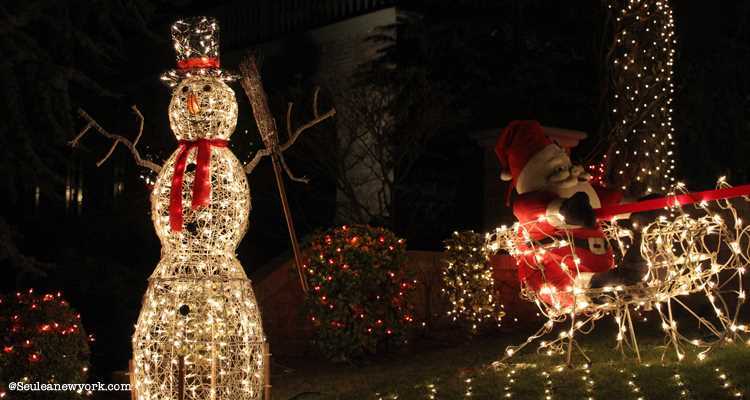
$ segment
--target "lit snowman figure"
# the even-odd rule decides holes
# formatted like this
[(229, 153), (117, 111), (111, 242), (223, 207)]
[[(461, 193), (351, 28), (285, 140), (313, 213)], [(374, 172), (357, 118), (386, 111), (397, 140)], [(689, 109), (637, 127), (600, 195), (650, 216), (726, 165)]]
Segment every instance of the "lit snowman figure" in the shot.
[(138, 400), (176, 400), (259, 399), (263, 396), (264, 374), (264, 338), (258, 306), (250, 282), (235, 255), (235, 250), (247, 230), (250, 205), (249, 188), (242, 165), (226, 145), (236, 126), (238, 110), (234, 92), (225, 82), (233, 77), (219, 70), (218, 45), (218, 26), (215, 20), (203, 17), (175, 22), (172, 32), (178, 57), (178, 68), (162, 78), (175, 85), (169, 109), (170, 126), (181, 144), (161, 168), (152, 191), (152, 219), (162, 245), (161, 260), (150, 278), (133, 339), (133, 379)]

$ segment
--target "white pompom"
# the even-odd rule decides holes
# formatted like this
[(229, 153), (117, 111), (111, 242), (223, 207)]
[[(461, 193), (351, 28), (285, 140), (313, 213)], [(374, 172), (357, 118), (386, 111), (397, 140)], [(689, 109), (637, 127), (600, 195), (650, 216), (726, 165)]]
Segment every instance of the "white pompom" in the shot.
[(510, 181), (512, 180), (512, 176), (509, 171), (508, 171), (505, 170), (501, 171), (501, 179), (504, 181)]

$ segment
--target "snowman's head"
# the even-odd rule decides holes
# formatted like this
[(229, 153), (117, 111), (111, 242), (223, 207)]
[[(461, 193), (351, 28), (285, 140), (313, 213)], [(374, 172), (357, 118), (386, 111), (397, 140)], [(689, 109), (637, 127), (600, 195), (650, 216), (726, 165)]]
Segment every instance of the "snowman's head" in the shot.
[(531, 157), (524, 166), (517, 178), (516, 189), (519, 194), (540, 190), (544, 190), (557, 193), (566, 191), (588, 181), (590, 174), (586, 173), (581, 165), (573, 165), (567, 153), (559, 146), (553, 143), (546, 146)]
[(233, 90), (222, 80), (209, 76), (192, 76), (181, 81), (174, 89), (169, 107), (169, 117), (171, 128), (179, 140), (216, 139), (229, 139), (236, 127), (238, 112), (238, 107)]

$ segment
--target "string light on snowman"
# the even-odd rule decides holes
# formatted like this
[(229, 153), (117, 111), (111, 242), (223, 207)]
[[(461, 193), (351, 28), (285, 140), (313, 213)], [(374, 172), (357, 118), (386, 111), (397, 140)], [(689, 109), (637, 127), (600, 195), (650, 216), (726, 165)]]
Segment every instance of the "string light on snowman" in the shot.
[[(266, 149), (258, 151), (250, 164), (244, 166), (228, 148), (228, 141), (236, 128), (238, 108), (234, 92), (227, 84), (239, 77), (220, 69), (219, 52), (219, 26), (214, 18), (198, 17), (175, 22), (171, 31), (177, 55), (177, 68), (164, 74), (161, 79), (173, 89), (169, 110), (170, 126), (180, 144), (162, 166), (140, 157), (137, 148), (143, 129), (143, 115), (133, 106), (141, 127), (134, 141), (109, 133), (83, 110), (78, 112), (88, 123), (70, 144), (75, 146), (91, 128), (114, 141), (108, 153), (97, 165), (106, 161), (119, 143), (128, 147), (137, 164), (157, 174), (151, 194), (151, 213), (154, 226), (162, 245), (161, 260), (150, 278), (133, 339), (132, 384), (138, 400), (176, 399), (183, 400), (260, 399), (268, 395), (268, 354), (258, 306), (250, 282), (235, 255), (237, 247), (247, 231), (251, 201), (246, 175), (251, 173), (262, 158), (273, 154)], [(316, 109), (316, 119), (296, 131), (294, 136), (277, 150), (277, 155), (290, 147), (302, 131), (334, 114), (334, 109), (319, 117)]]

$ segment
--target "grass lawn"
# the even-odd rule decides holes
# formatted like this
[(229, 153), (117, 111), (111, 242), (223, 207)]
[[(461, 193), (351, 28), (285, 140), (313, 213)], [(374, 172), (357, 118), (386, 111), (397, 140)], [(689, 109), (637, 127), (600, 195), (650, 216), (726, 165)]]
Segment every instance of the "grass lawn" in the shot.
[[(460, 344), (434, 344), (426, 348), (389, 356), (366, 365), (333, 364), (308, 360), (277, 360), (272, 377), (273, 399), (358, 399), (507, 399), (646, 399), (737, 399), (750, 394), (750, 346), (743, 343), (719, 348), (703, 361), (698, 361), (690, 348), (682, 363), (674, 363), (674, 353), (668, 353), (664, 363), (659, 360), (664, 348), (662, 337), (656, 334), (647, 334), (639, 338), (643, 363), (637, 366), (633, 359), (624, 359), (614, 347), (614, 334), (605, 327), (598, 327), (594, 332), (581, 338), (581, 344), (593, 362), (588, 370), (581, 356), (576, 357), (577, 367), (570, 369), (562, 366), (563, 356), (537, 355), (533, 344), (510, 360), (507, 365), (492, 364), (500, 358), (507, 344), (523, 341), (525, 336), (518, 333), (479, 338)], [(278, 362), (289, 366), (282, 368)]]

